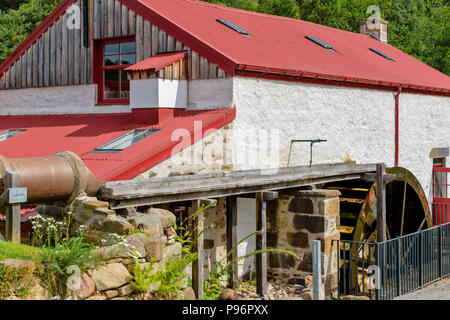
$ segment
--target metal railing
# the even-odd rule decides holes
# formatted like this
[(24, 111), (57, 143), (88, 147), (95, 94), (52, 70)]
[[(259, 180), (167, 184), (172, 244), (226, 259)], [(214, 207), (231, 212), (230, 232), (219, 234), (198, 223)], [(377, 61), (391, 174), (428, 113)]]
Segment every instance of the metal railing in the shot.
[(344, 240), (334, 240), (332, 244), (337, 256), (339, 264), (337, 298), (346, 295), (366, 296), (371, 299), (380, 300), (389, 300), (420, 288), (430, 283), (450, 275), (450, 222), (425, 230), (381, 242), (372, 243)]

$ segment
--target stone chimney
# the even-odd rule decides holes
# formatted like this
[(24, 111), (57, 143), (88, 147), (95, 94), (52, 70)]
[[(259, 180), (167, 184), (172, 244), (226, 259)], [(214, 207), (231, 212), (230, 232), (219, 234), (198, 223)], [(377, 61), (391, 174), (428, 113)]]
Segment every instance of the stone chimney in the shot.
[(387, 26), (388, 22), (383, 19), (379, 18), (370, 18), (368, 19), (360, 22), (360, 32), (361, 34), (372, 35), (378, 39), (383, 42), (387, 42)]

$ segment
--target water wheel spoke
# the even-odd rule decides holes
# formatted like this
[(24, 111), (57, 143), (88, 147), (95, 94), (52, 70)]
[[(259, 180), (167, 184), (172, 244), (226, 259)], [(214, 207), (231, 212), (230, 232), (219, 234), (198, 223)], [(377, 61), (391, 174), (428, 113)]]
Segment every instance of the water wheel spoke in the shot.
[(403, 234), (404, 220), (405, 212), (406, 198), (407, 182), (405, 178), (404, 185), (403, 201), (402, 208), (402, 214), (400, 230), (400, 236), (404, 235)]

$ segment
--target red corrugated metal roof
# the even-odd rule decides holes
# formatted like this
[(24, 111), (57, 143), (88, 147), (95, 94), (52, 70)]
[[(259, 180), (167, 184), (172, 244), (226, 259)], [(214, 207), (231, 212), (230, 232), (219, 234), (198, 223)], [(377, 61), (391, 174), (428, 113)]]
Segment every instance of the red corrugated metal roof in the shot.
[[(253, 75), (271, 73), (283, 76), (293, 76), (303, 79), (313, 78), (325, 82), (329, 81), (364, 84), (380, 87), (397, 86), (433, 93), (450, 93), (450, 77), (430, 67), (388, 44), (380, 42), (366, 35), (344, 31), (300, 20), (245, 11), (194, 0), (119, 0), (125, 5), (156, 25), (232, 75), (253, 72), (245, 75)], [(29, 37), (19, 49), (0, 66), (0, 74), (4, 72), (37, 38), (59, 15), (66, 6), (75, 0), (66, 0), (45, 24), (37, 29), (41, 30)], [(228, 20), (249, 32), (249, 36), (242, 35), (216, 21), (216, 19)], [(327, 50), (306, 39), (307, 35), (316, 37), (334, 46), (335, 52)], [(369, 50), (371, 48), (379, 50), (393, 58), (396, 62), (389, 61)]]
[(187, 55), (187, 51), (182, 51), (184, 52), (179, 52), (161, 53), (137, 63), (125, 69), (125, 70), (130, 71), (151, 70), (158, 71), (186, 57)]
[[(130, 179), (171, 156), (172, 148), (179, 144), (179, 141), (172, 141), (172, 133), (178, 129), (187, 129), (191, 134), (191, 144), (203, 136), (199, 134), (194, 135), (194, 121), (201, 121), (204, 134), (208, 130), (219, 129), (235, 119), (235, 108), (209, 111), (185, 111), (177, 109), (174, 118), (159, 125), (143, 125), (134, 123), (132, 114), (82, 115), (26, 116), (10, 116), (0, 117), (0, 133), (9, 129), (26, 129), (27, 131), (4, 141), (0, 142), (0, 154), (9, 158), (35, 157), (52, 155), (59, 151), (66, 150), (71, 151), (79, 155), (87, 166), (98, 179), (107, 181), (114, 180)], [(161, 129), (156, 133), (118, 153), (90, 153), (95, 149), (113, 140), (134, 129), (148, 129)]]

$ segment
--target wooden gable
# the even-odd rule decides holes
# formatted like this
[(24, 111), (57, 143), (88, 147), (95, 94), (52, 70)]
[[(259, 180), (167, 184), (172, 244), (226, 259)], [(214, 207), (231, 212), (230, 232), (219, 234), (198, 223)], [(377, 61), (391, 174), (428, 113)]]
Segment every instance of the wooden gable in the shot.
[[(66, 11), (57, 17), (36, 39), (5, 71), (0, 77), (0, 89), (6, 89), (90, 84), (94, 83), (93, 73), (94, 67), (94, 41), (101, 39), (134, 35), (136, 42), (136, 63), (159, 53), (184, 50), (188, 51), (187, 64), (187, 79), (210, 79), (227, 77), (227, 73), (216, 65), (210, 62), (166, 32), (163, 27), (158, 26), (129, 9), (118, 0), (75, 0), (72, 5), (78, 6), (78, 10)], [(158, 73), (160, 77), (175, 78), (174, 70), (184, 69), (184, 66), (173, 65), (165, 68)], [(74, 18), (74, 12), (80, 12), (80, 28), (67, 28), (68, 20)], [(89, 38), (85, 47), (84, 34), (87, 34)], [(83, 21), (87, 21), (87, 31), (85, 25)], [(87, 11), (88, 17), (83, 16)], [(88, 7), (82, 7), (86, 3)]]

